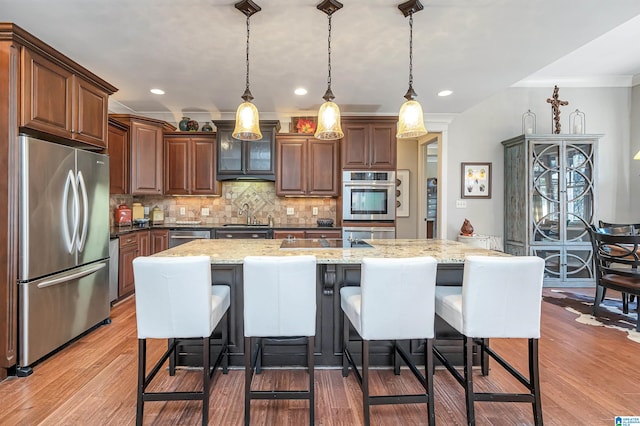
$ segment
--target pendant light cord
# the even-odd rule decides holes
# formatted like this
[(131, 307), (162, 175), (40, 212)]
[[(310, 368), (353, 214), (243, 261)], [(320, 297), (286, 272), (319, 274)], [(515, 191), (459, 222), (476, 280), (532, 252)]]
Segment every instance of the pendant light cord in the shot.
[(331, 88), (331, 27), (332, 29), (331, 24), (332, 16), (330, 13), (328, 16), (328, 77), (327, 82), (329, 91)]
[(411, 89), (413, 81), (412, 68), (412, 45), (413, 41), (412, 37), (413, 33), (413, 12), (411, 12), (409, 21), (410, 29), (409, 53), (409, 86)]
[(246, 21), (247, 30), (246, 51), (246, 90), (249, 91), (249, 48), (250, 26), (250, 18), (248, 15)]

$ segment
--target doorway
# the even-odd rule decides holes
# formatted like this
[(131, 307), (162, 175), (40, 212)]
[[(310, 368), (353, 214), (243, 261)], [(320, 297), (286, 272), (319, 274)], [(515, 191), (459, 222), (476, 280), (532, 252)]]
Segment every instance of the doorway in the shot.
[(419, 165), (418, 198), (419, 205), (418, 238), (437, 239), (446, 239), (446, 218), (445, 211), (446, 187), (444, 177), (445, 164), (442, 133), (429, 133), (430, 137), (420, 141), (418, 149), (420, 158)]

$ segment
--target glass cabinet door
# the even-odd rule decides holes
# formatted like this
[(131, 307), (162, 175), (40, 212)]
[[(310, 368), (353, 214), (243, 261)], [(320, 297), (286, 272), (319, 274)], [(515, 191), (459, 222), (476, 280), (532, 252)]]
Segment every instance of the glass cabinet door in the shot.
[(273, 170), (273, 162), (272, 155), (271, 138), (269, 133), (265, 132), (262, 139), (254, 141), (247, 141), (247, 162), (246, 166), (247, 172), (268, 172)]
[(561, 215), (560, 170), (561, 170), (560, 145), (553, 142), (553, 144), (532, 144), (532, 181), (531, 201), (532, 205), (531, 214), (532, 225), (531, 230), (531, 242), (558, 242), (561, 237), (560, 233)]
[(242, 163), (242, 141), (236, 139), (231, 137), (231, 131), (220, 131), (219, 159), (218, 163), (219, 167), (218, 173), (228, 171), (233, 171), (238, 172), (243, 170)]
[(593, 221), (594, 205), (593, 159), (594, 155), (593, 144), (567, 143), (565, 150), (565, 164), (566, 230), (565, 241), (570, 242), (591, 242), (587, 229)]

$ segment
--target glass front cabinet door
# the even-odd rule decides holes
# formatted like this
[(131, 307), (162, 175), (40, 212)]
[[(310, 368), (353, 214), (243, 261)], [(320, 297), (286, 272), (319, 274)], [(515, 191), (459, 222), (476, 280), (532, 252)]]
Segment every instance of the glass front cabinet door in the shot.
[(280, 127), (278, 121), (261, 121), (260, 127), (263, 136), (261, 140), (249, 141), (242, 141), (231, 137), (235, 122), (231, 120), (213, 121), (217, 129), (217, 180), (250, 179), (275, 180), (275, 136)]
[(597, 142), (601, 135), (525, 135), (502, 142), (505, 148), (505, 252), (520, 255), (530, 254), (542, 257), (546, 260), (545, 285), (551, 286), (592, 285), (594, 281), (593, 261), (589, 234), (587, 228), (596, 221), (596, 189), (594, 177), (595, 173)]

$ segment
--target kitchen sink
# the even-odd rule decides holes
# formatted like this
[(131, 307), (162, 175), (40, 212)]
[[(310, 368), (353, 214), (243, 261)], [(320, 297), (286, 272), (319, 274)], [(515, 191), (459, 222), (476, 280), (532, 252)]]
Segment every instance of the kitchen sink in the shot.
[(268, 227), (268, 224), (224, 224), (223, 227)]

